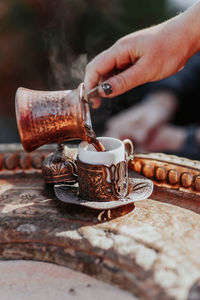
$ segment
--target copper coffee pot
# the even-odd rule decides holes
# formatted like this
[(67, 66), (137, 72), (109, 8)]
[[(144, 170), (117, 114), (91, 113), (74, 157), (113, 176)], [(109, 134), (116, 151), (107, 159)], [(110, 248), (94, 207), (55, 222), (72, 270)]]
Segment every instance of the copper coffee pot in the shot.
[(60, 91), (39, 91), (22, 88), (17, 89), (15, 101), (16, 109), (16, 117), (21, 141), (25, 151), (30, 152), (45, 144), (54, 143), (58, 144), (57, 150), (44, 159), (42, 166), (42, 171), (46, 183), (57, 183), (62, 182), (73, 183), (77, 181), (76, 159), (72, 154), (72, 150), (62, 144), (62, 142), (77, 139), (86, 140), (93, 143), (96, 138), (95, 134), (92, 128), (89, 109), (88, 98), (93, 96), (97, 93), (98, 87), (95, 88), (87, 94), (86, 89), (82, 82), (77, 89)]
[(45, 144), (53, 143), (57, 143), (59, 144), (65, 141), (77, 139), (88, 140), (93, 137), (94, 133), (92, 129), (88, 99), (85, 87), (82, 82), (77, 89), (60, 91), (39, 91), (22, 88), (18, 88), (15, 99), (17, 123), (22, 145), (27, 152), (30, 152)]

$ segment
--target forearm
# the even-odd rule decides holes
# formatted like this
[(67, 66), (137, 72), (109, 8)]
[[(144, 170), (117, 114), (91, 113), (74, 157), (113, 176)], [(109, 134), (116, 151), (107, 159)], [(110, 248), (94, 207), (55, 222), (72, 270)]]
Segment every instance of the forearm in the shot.
[(189, 56), (191, 56), (195, 54), (196, 52), (200, 51), (200, 1), (199, 1), (187, 10), (182, 14), (181, 19), (183, 22), (184, 29), (185, 33), (186, 43), (188, 44), (189, 48)]
[[(200, 1), (199, 1), (189, 9), (173, 18), (161, 24), (135, 32), (124, 37), (117, 41), (114, 45), (97, 56), (87, 65), (85, 77), (85, 83), (88, 90), (89, 90), (100, 84), (102, 78), (107, 78), (105, 83), (111, 87), (108, 95), (100, 85), (98, 92), (101, 97), (113, 97), (121, 94), (135, 87), (148, 82), (160, 80), (173, 74), (180, 70), (193, 55), (200, 50)], [(116, 74), (116, 70), (122, 70), (121, 72)]]
[[(159, 50), (161, 59), (164, 60), (165, 58), (165, 63), (164, 74), (160, 73), (160, 77), (164, 78), (176, 72), (181, 69), (190, 58), (200, 50), (200, 1), (199, 1), (188, 9), (176, 16), (162, 23), (157, 25), (153, 28), (152, 32), (155, 37), (153, 43), (157, 46), (157, 50)], [(172, 62), (172, 66), (170, 65), (170, 70), (171, 74), (167, 74), (168, 66)], [(175, 69), (171, 72), (172, 68), (173, 64)], [(149, 32), (151, 35), (151, 27)]]

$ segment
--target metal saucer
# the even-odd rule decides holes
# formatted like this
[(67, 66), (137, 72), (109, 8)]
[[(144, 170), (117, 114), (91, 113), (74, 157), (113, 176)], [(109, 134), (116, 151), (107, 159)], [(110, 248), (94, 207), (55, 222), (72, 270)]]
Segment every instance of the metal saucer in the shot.
[(54, 185), (54, 191), (57, 198), (64, 203), (80, 205), (89, 208), (97, 210), (106, 210), (111, 209), (130, 204), (131, 203), (149, 198), (153, 191), (153, 182), (150, 180), (138, 174), (133, 171), (129, 171), (129, 180), (128, 193), (125, 198), (113, 201), (91, 201), (83, 199), (79, 196), (78, 187), (78, 183), (73, 185), (61, 184)]

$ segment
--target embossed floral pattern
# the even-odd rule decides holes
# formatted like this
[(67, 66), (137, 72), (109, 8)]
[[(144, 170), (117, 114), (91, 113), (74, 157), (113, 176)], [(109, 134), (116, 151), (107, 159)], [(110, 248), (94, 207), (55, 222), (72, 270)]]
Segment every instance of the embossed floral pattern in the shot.
[[(127, 163), (124, 161), (116, 165), (107, 166), (103, 165), (89, 165), (84, 163), (77, 159), (78, 173), (79, 193), (82, 198), (90, 200), (108, 200), (106, 201), (116, 200), (122, 197), (126, 196), (127, 192), (128, 180), (128, 170)], [(108, 178), (108, 173), (109, 175), (109, 181)]]

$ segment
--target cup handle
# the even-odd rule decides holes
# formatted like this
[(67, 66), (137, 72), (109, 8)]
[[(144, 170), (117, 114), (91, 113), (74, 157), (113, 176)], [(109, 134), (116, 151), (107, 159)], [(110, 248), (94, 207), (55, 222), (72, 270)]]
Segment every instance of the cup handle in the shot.
[(125, 149), (125, 150), (127, 153), (128, 154), (127, 161), (133, 160), (134, 156), (134, 147), (132, 141), (129, 139), (125, 139), (121, 142), (123, 142)]

